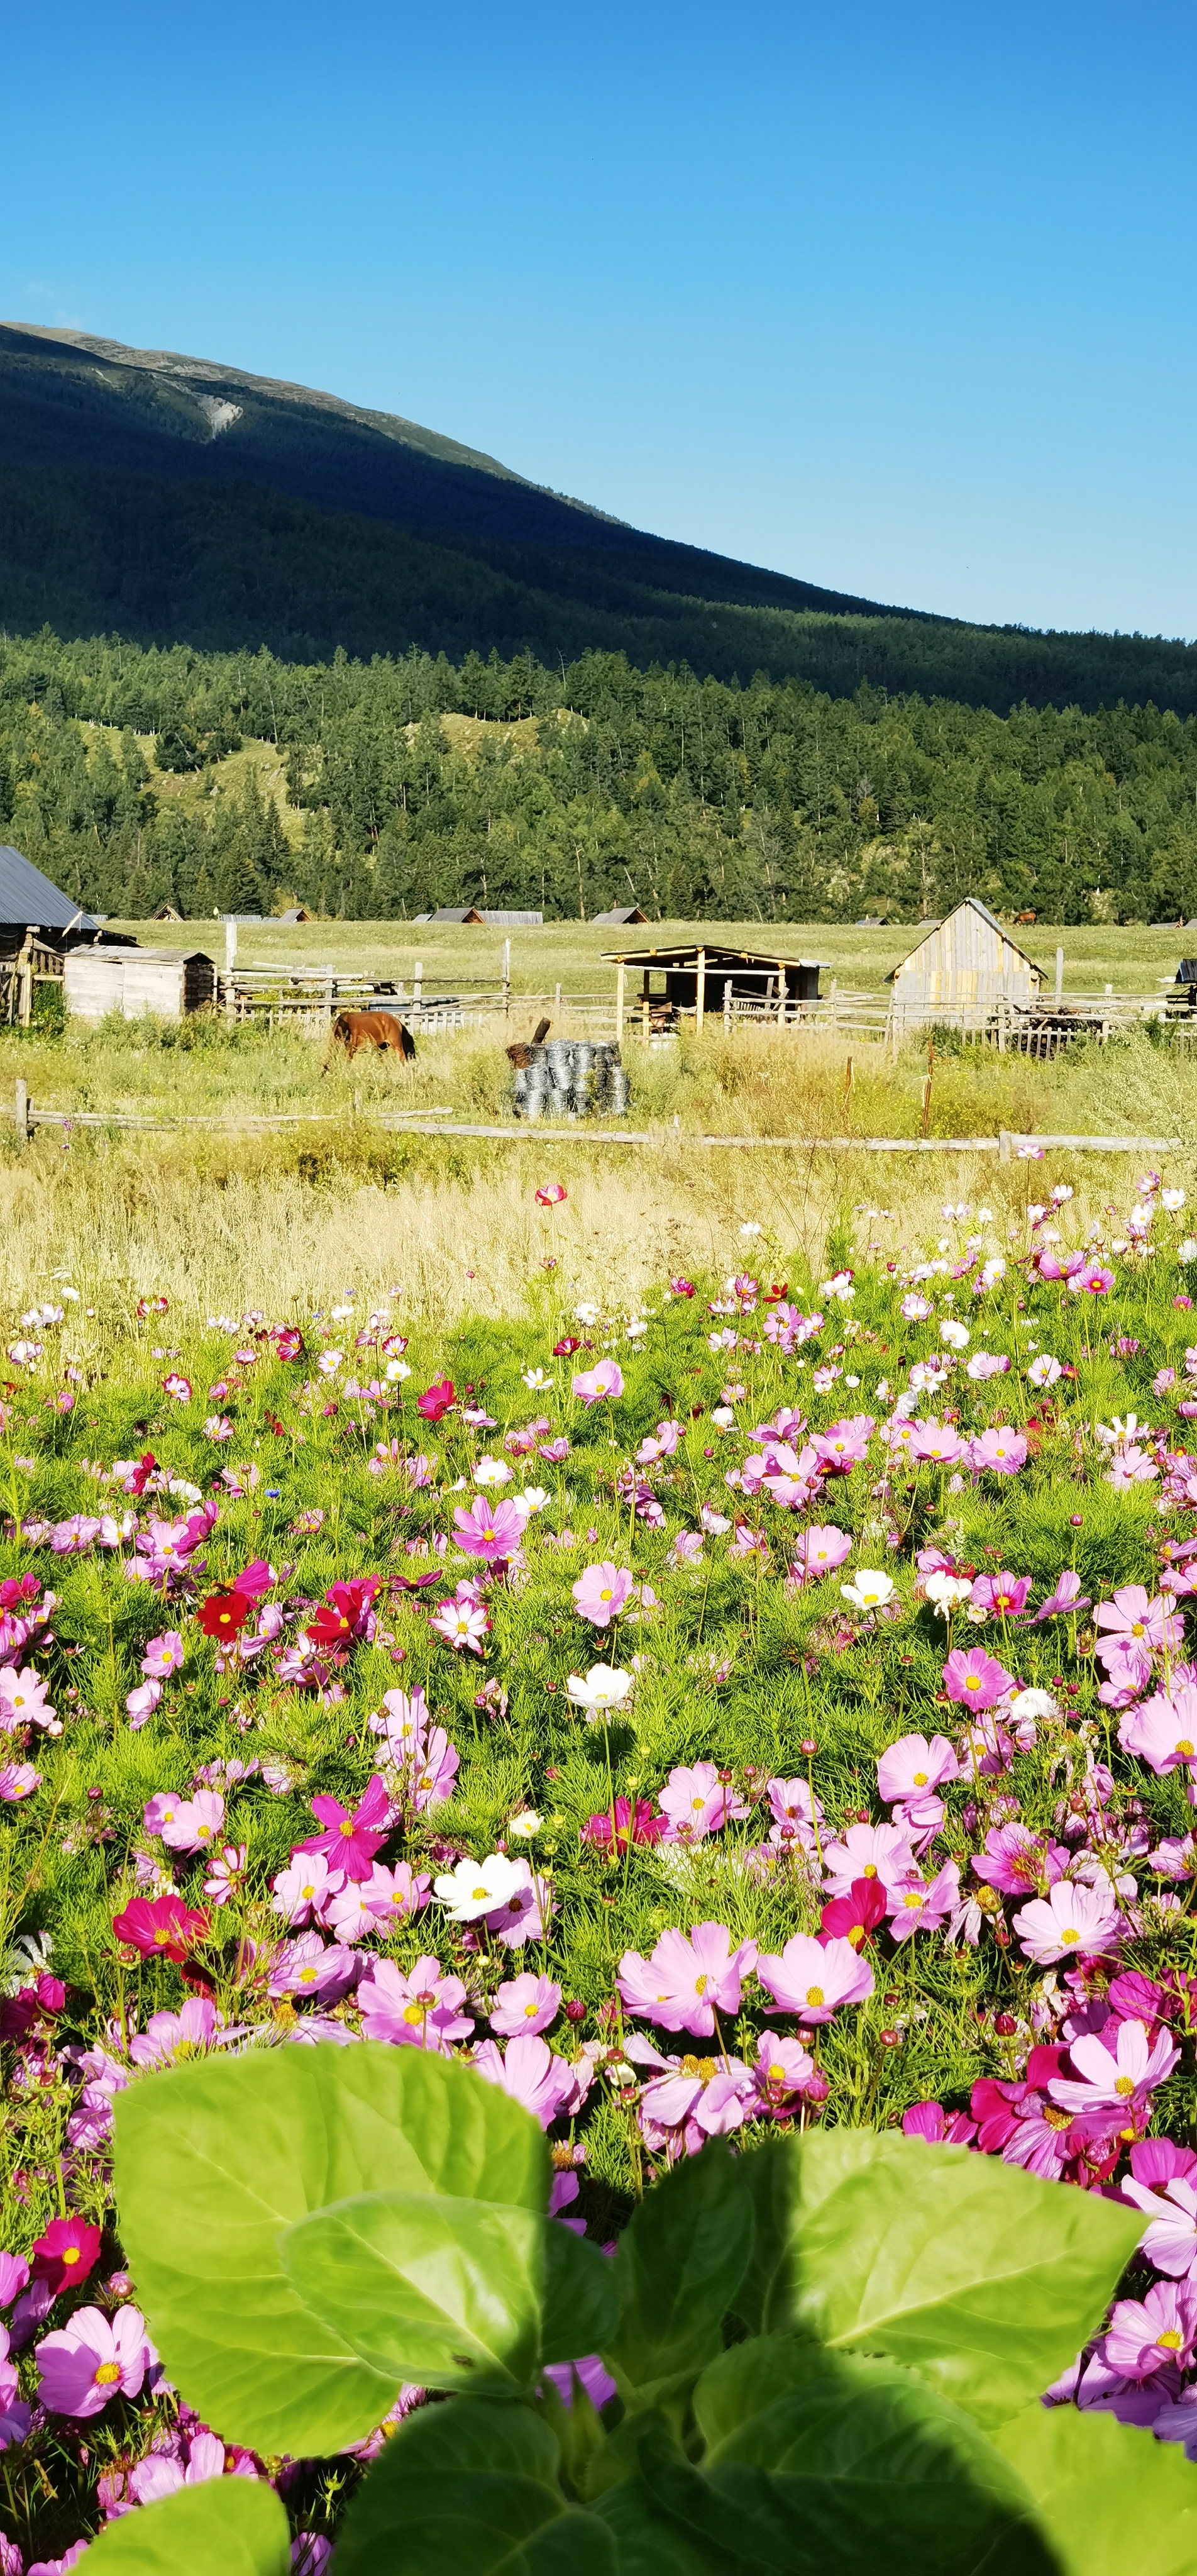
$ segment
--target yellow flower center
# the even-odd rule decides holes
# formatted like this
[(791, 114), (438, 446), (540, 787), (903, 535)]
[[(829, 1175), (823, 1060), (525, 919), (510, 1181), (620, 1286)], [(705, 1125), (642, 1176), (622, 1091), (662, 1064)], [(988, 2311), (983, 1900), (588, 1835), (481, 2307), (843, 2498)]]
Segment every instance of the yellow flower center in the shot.
[(783, 2083), (785, 2079), (785, 2070), (780, 2064), (774, 2064), (767, 2069), (768, 2080), (774, 2083)]
[(154, 1941), (157, 1946), (167, 1946), (171, 1939), (171, 1933), (169, 1927), (159, 1926), (154, 1929)]
[(914, 1775), (913, 1782), (913, 1786), (920, 1787), (926, 1785), (928, 1776), (925, 1772), (919, 1772)]
[(806, 1994), (806, 2001), (809, 2006), (816, 2007), (821, 2007), (825, 2000), (824, 1991), (817, 1987), (811, 1987)]
[(1128, 2096), (1133, 2094), (1135, 2088), (1133, 2078), (1124, 2075), (1116, 2079), (1114, 2089), (1120, 2096)]
[(980, 1676), (971, 1673), (966, 1679), (965, 1687), (971, 1691), (977, 1691), (981, 1686)]
[(1074, 1927), (1066, 1927), (1061, 1934), (1062, 1943), (1068, 1945), (1076, 1945), (1079, 1941), (1079, 1933)]
[(1175, 1750), (1182, 1755), (1187, 1757), (1192, 1755), (1194, 1750), (1193, 1742), (1188, 1739), (1178, 1739)]
[(121, 2375), (119, 2365), (111, 2361), (100, 2363), (95, 2372), (95, 2384), (110, 2385), (119, 2381)]
[(64, 2266), (74, 2266), (80, 2261), (80, 2251), (78, 2247), (71, 2246), (63, 2249), (60, 2259)]
[(424, 2021), (425, 2017), (425, 2007), (419, 2002), (412, 2002), (405, 2006), (403, 2012), (403, 2020), (413, 2026)]
[(903, 1907), (909, 1910), (918, 1910), (925, 1900), (924, 1895), (921, 1891), (910, 1891), (903, 1896)]
[(1179, 2351), (1183, 2344), (1183, 2337), (1177, 2329), (1166, 2329), (1156, 2338), (1157, 2348), (1170, 2352)]
[(695, 1983), (695, 1995), (700, 1998), (705, 1994), (709, 1980), (705, 1975), (698, 1977)]
[(1130, 1633), (1136, 1637), (1142, 1637), (1145, 1633), (1145, 1628), (1142, 1622), (1137, 1622), (1132, 1625)]
[(315, 1982), (317, 1972), (313, 1966), (307, 1966), (299, 1972), (298, 1982), (305, 1984), (311, 1984)]

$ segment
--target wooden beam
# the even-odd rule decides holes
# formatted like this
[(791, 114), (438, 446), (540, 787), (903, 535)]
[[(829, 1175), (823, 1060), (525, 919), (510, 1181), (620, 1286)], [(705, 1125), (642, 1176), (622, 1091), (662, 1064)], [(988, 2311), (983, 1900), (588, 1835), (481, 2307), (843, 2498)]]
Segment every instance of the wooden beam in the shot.
[(625, 983), (626, 971), (624, 959), (617, 960), (615, 1019), (615, 1039), (617, 1044), (622, 1041), (625, 998)]
[(700, 947), (697, 958), (696, 991), (696, 1033), (701, 1033), (704, 1021), (706, 973), (706, 949)]

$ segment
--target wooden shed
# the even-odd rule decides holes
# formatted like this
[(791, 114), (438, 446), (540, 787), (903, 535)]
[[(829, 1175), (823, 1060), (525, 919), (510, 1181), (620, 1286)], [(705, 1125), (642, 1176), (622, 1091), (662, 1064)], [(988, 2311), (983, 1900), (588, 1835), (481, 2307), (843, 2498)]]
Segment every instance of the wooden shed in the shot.
[(780, 1023), (787, 1016), (801, 1016), (803, 1006), (818, 1002), (819, 978), (826, 961), (790, 958), (767, 952), (748, 952), (715, 943), (604, 952), (604, 961), (616, 964), (616, 1036), (622, 1035), (627, 969), (640, 970), (641, 988), (636, 998), (649, 1018), (693, 1012), (697, 1028), (702, 1027), (707, 1011), (719, 1011), (725, 1003), (755, 1005), (761, 1012), (774, 1011)]
[(1000, 1005), (1025, 1011), (1040, 995), (1043, 979), (1040, 969), (978, 897), (969, 896), (940, 922), (926, 926), (916, 944), (887, 979), (892, 989), (891, 1022), (899, 1032), (934, 1023), (976, 1031), (990, 1025)]
[(442, 907), (435, 910), (427, 919), (434, 924), (461, 926), (485, 926), (485, 915), (473, 906), (459, 907)]
[(130, 947), (79, 948), (66, 955), (64, 975), (65, 1011), (76, 1017), (99, 1020), (114, 1011), (129, 1020), (149, 1014), (175, 1019), (216, 1002), (216, 968), (207, 953)]
[(591, 927), (626, 927), (647, 925), (648, 916), (639, 906), (634, 904), (626, 907), (615, 907), (605, 912), (593, 916)]

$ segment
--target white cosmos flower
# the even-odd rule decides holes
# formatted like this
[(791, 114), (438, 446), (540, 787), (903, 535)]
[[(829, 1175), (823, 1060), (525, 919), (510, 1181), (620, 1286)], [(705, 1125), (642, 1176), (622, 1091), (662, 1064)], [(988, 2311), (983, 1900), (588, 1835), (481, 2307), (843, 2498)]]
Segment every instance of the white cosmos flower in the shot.
[[(1186, 1193), (1181, 1189), (1169, 1188), (1161, 1192), (1161, 1203), (1164, 1209), (1170, 1213), (1178, 1212), (1186, 1203)], [(62, 1294), (71, 1293), (63, 1289)]]
[(522, 1866), (499, 1854), (492, 1854), (480, 1863), (468, 1858), (458, 1862), (452, 1872), (436, 1878), (433, 1891), (445, 1907), (448, 1921), (456, 1923), (470, 1923), (506, 1904), (523, 1883)]
[(500, 1485), (511, 1479), (513, 1471), (508, 1463), (489, 1455), (484, 1455), (476, 1464), (474, 1471), (474, 1482), (481, 1486)]
[(1187, 1236), (1177, 1249), (1177, 1261), (1187, 1265), (1197, 1260), (1197, 1239)]
[(971, 1593), (971, 1579), (951, 1575), (940, 1569), (928, 1576), (924, 1588), (927, 1597), (945, 1620), (950, 1618), (953, 1609)]
[(510, 1498), (511, 1504), (527, 1518), (545, 1509), (551, 1499), (548, 1490), (538, 1486), (528, 1486)]
[(399, 1383), (405, 1381), (412, 1373), (410, 1366), (402, 1358), (395, 1358), (388, 1362), (385, 1372), (385, 1379), (391, 1383)]
[(541, 1366), (535, 1369), (522, 1372), (522, 1380), (526, 1387), (533, 1392), (550, 1388), (553, 1383), (551, 1376)]
[(728, 1405), (721, 1405), (712, 1409), (710, 1419), (718, 1428), (727, 1429), (734, 1425), (735, 1417), (733, 1409)]
[(1010, 1703), (1011, 1712), (1017, 1721), (1034, 1720), (1056, 1720), (1060, 1713), (1057, 1703), (1049, 1691), (1043, 1688), (1029, 1687), (1015, 1694)]
[(960, 1351), (967, 1347), (971, 1338), (969, 1330), (963, 1323), (953, 1319), (942, 1322), (939, 1331), (941, 1340), (954, 1350)]
[(543, 1819), (536, 1811), (529, 1808), (520, 1811), (511, 1817), (507, 1831), (512, 1835), (522, 1839), (532, 1839), (540, 1831)]
[(622, 1704), (633, 1687), (633, 1675), (621, 1669), (596, 1663), (584, 1676), (570, 1674), (567, 1683), (567, 1695), (571, 1702), (585, 1710), (588, 1716)]
[(866, 1611), (882, 1606), (889, 1601), (895, 1590), (894, 1580), (885, 1571), (862, 1569), (851, 1583), (840, 1584), (841, 1595), (859, 1609)]

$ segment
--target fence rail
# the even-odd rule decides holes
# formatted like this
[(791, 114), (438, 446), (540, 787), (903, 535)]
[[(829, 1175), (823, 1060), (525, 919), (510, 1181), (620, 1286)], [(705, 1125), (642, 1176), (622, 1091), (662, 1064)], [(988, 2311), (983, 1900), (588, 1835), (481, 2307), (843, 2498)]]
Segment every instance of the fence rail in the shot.
[[(1053, 1149), (1143, 1154), (1188, 1151), (1182, 1138), (1061, 1134), (1024, 1135), (1011, 1131), (963, 1138), (685, 1134), (673, 1126), (641, 1131), (622, 1126), (603, 1130), (581, 1120), (552, 1127), (553, 1143), (599, 1143), (660, 1149), (664, 1147), (826, 1153), (995, 1155), (1000, 1163)], [(0, 1105), (0, 1116), (15, 1123), (17, 1143), (27, 1142), (36, 1128), (115, 1130), (139, 1134), (166, 1134), (190, 1131), (229, 1135), (281, 1133), (307, 1127), (344, 1127), (351, 1122), (371, 1125), (386, 1133), (471, 1138), (515, 1144), (534, 1142), (543, 1153), (545, 1134), (514, 1121), (501, 1126), (458, 1122), (447, 1109), (432, 1108), (416, 1111), (354, 1110), (349, 1120), (343, 1111), (248, 1113), (232, 1117), (207, 1114), (154, 1117), (135, 1112), (34, 1106), (24, 1081), (17, 1081), (13, 1103)]]

